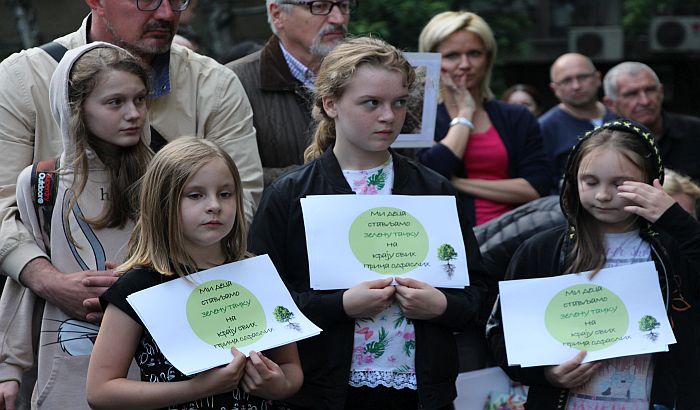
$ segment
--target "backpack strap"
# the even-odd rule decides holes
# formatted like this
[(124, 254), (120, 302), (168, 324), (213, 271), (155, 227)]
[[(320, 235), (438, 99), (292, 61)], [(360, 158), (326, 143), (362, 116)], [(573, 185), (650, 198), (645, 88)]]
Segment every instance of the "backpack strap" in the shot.
[(40, 227), (47, 254), (50, 258), (50, 244), (51, 222), (54, 207), (58, 188), (58, 174), (56, 171), (59, 166), (59, 158), (43, 160), (33, 165), (31, 173), (31, 190), (33, 197), (33, 203), (38, 223)]
[(67, 48), (59, 43), (52, 41), (53, 42), (45, 43), (39, 47), (52, 57), (56, 62), (60, 62), (64, 55), (67, 51)]

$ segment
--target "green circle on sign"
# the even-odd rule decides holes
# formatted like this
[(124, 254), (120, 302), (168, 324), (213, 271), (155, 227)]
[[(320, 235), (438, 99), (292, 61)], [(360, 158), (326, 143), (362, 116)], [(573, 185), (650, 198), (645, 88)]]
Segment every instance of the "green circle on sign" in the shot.
[(594, 351), (606, 348), (611, 346), (623, 338), (627, 332), (629, 321), (627, 309), (620, 298), (609, 290), (599, 285), (587, 284), (581, 284), (569, 287), (561, 291), (554, 296), (548, 305), (545, 312), (545, 324), (548, 331), (554, 338), (563, 344), (578, 350)]
[(350, 227), (349, 238), (350, 246), (354, 255), (367, 269), (382, 274), (397, 275), (412, 271), (421, 265), (428, 254), (429, 242), (427, 233), (422, 225), (415, 217), (403, 210), (391, 207), (377, 207), (366, 211), (358, 216)]
[(218, 347), (227, 348), (232, 346), (241, 347), (251, 344), (262, 338), (266, 329), (266, 316), (258, 299), (246, 288), (234, 282), (222, 280), (212, 280), (199, 285), (191, 292), (186, 305), (186, 314), (189, 325), (197, 336), (205, 342)]

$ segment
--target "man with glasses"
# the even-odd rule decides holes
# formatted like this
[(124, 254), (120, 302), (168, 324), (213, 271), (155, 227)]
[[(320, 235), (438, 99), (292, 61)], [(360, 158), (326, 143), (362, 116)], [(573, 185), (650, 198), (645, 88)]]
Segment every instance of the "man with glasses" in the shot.
[(556, 59), (550, 70), (550, 88), (561, 102), (538, 118), (545, 147), (550, 159), (553, 169), (555, 191), (558, 191), (570, 149), (576, 142), (578, 137), (598, 125), (615, 117), (598, 99), (598, 95), (601, 84), (601, 75), (588, 57), (577, 53), (567, 53)]
[(614, 112), (621, 117), (633, 120), (646, 126), (654, 135), (660, 150), (664, 166), (687, 175), (700, 182), (700, 161), (696, 160), (700, 152), (700, 118), (681, 114), (668, 112), (662, 109), (662, 105), (664, 97), (664, 89), (656, 73), (648, 65), (638, 62), (623, 62), (610, 69), (606, 74), (604, 80), (604, 103)]
[(185, 135), (199, 136), (218, 143), (233, 157), (241, 173), (248, 219), (252, 219), (255, 203), (262, 191), (262, 168), (257, 150), (250, 106), (243, 89), (235, 74), (213, 60), (178, 46), (170, 46), (177, 29), (181, 12), (188, 7), (189, 0), (85, 0), (92, 11), (77, 31), (57, 39), (46, 48), (33, 48), (11, 55), (0, 64), (0, 151), (3, 157), (0, 166), (0, 271), (55, 305), (69, 315), (78, 319), (99, 322), (102, 312), (97, 297), (117, 279), (111, 271), (59, 272), (35, 243), (34, 235), (21, 223), (16, 205), (15, 186), (18, 173), (34, 162), (57, 157), (61, 151), (61, 133), (50, 112), (48, 90), (53, 71), (65, 51), (93, 41), (104, 41), (124, 47), (140, 57), (152, 68), (153, 80), (150, 109), (152, 148), (157, 149), (169, 140)]
[(248, 56), (227, 64), (239, 77), (245, 89), (253, 109), (258, 146), (263, 166), (265, 186), (269, 185), (280, 174), (303, 163), (303, 152), (311, 141), (312, 129), (311, 109), (315, 75), (323, 59), (346, 35), (350, 15), (357, 6), (357, 0), (328, 1), (286, 0), (267, 0), (266, 4), (269, 24), (273, 33), (264, 48)]

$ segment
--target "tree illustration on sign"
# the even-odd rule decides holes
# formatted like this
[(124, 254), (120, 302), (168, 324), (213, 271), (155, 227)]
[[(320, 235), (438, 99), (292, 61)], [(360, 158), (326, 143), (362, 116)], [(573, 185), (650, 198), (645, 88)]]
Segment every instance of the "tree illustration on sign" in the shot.
[(281, 323), (287, 323), (287, 327), (294, 330), (301, 331), (301, 327), (299, 323), (291, 322), (294, 317), (294, 313), (289, 310), (283, 306), (278, 306), (274, 308), (273, 314), (277, 321)]
[(645, 332), (650, 332), (646, 335), (650, 340), (655, 341), (658, 337), (658, 333), (654, 333), (653, 330), (661, 326), (661, 325), (656, 318), (650, 315), (644, 315), (639, 321), (639, 330)]
[(448, 274), (448, 278), (452, 278), (454, 272), (455, 266), (450, 263), (451, 260), (456, 259), (457, 253), (454, 249), (450, 244), (445, 243), (440, 246), (437, 251), (438, 255), (438, 259), (447, 263), (443, 267)]

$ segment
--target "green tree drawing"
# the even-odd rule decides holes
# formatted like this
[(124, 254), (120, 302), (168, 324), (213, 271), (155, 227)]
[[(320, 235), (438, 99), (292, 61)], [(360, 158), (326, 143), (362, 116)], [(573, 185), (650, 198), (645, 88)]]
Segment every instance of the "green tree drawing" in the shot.
[(277, 321), (281, 323), (287, 323), (287, 327), (301, 332), (301, 327), (299, 323), (291, 322), (294, 317), (294, 313), (290, 311), (290, 310), (283, 306), (278, 306), (274, 308), (273, 314)]
[(454, 272), (455, 266), (449, 262), (457, 257), (457, 253), (454, 249), (450, 244), (445, 243), (440, 246), (437, 251), (438, 255), (438, 259), (446, 262), (447, 263), (443, 266), (445, 271), (448, 273), (448, 277), (452, 278)]
[(640, 331), (649, 332), (647, 336), (653, 341), (657, 340), (658, 334), (653, 332), (653, 330), (661, 326), (661, 325), (656, 318), (650, 315), (644, 315), (639, 321), (639, 327)]

